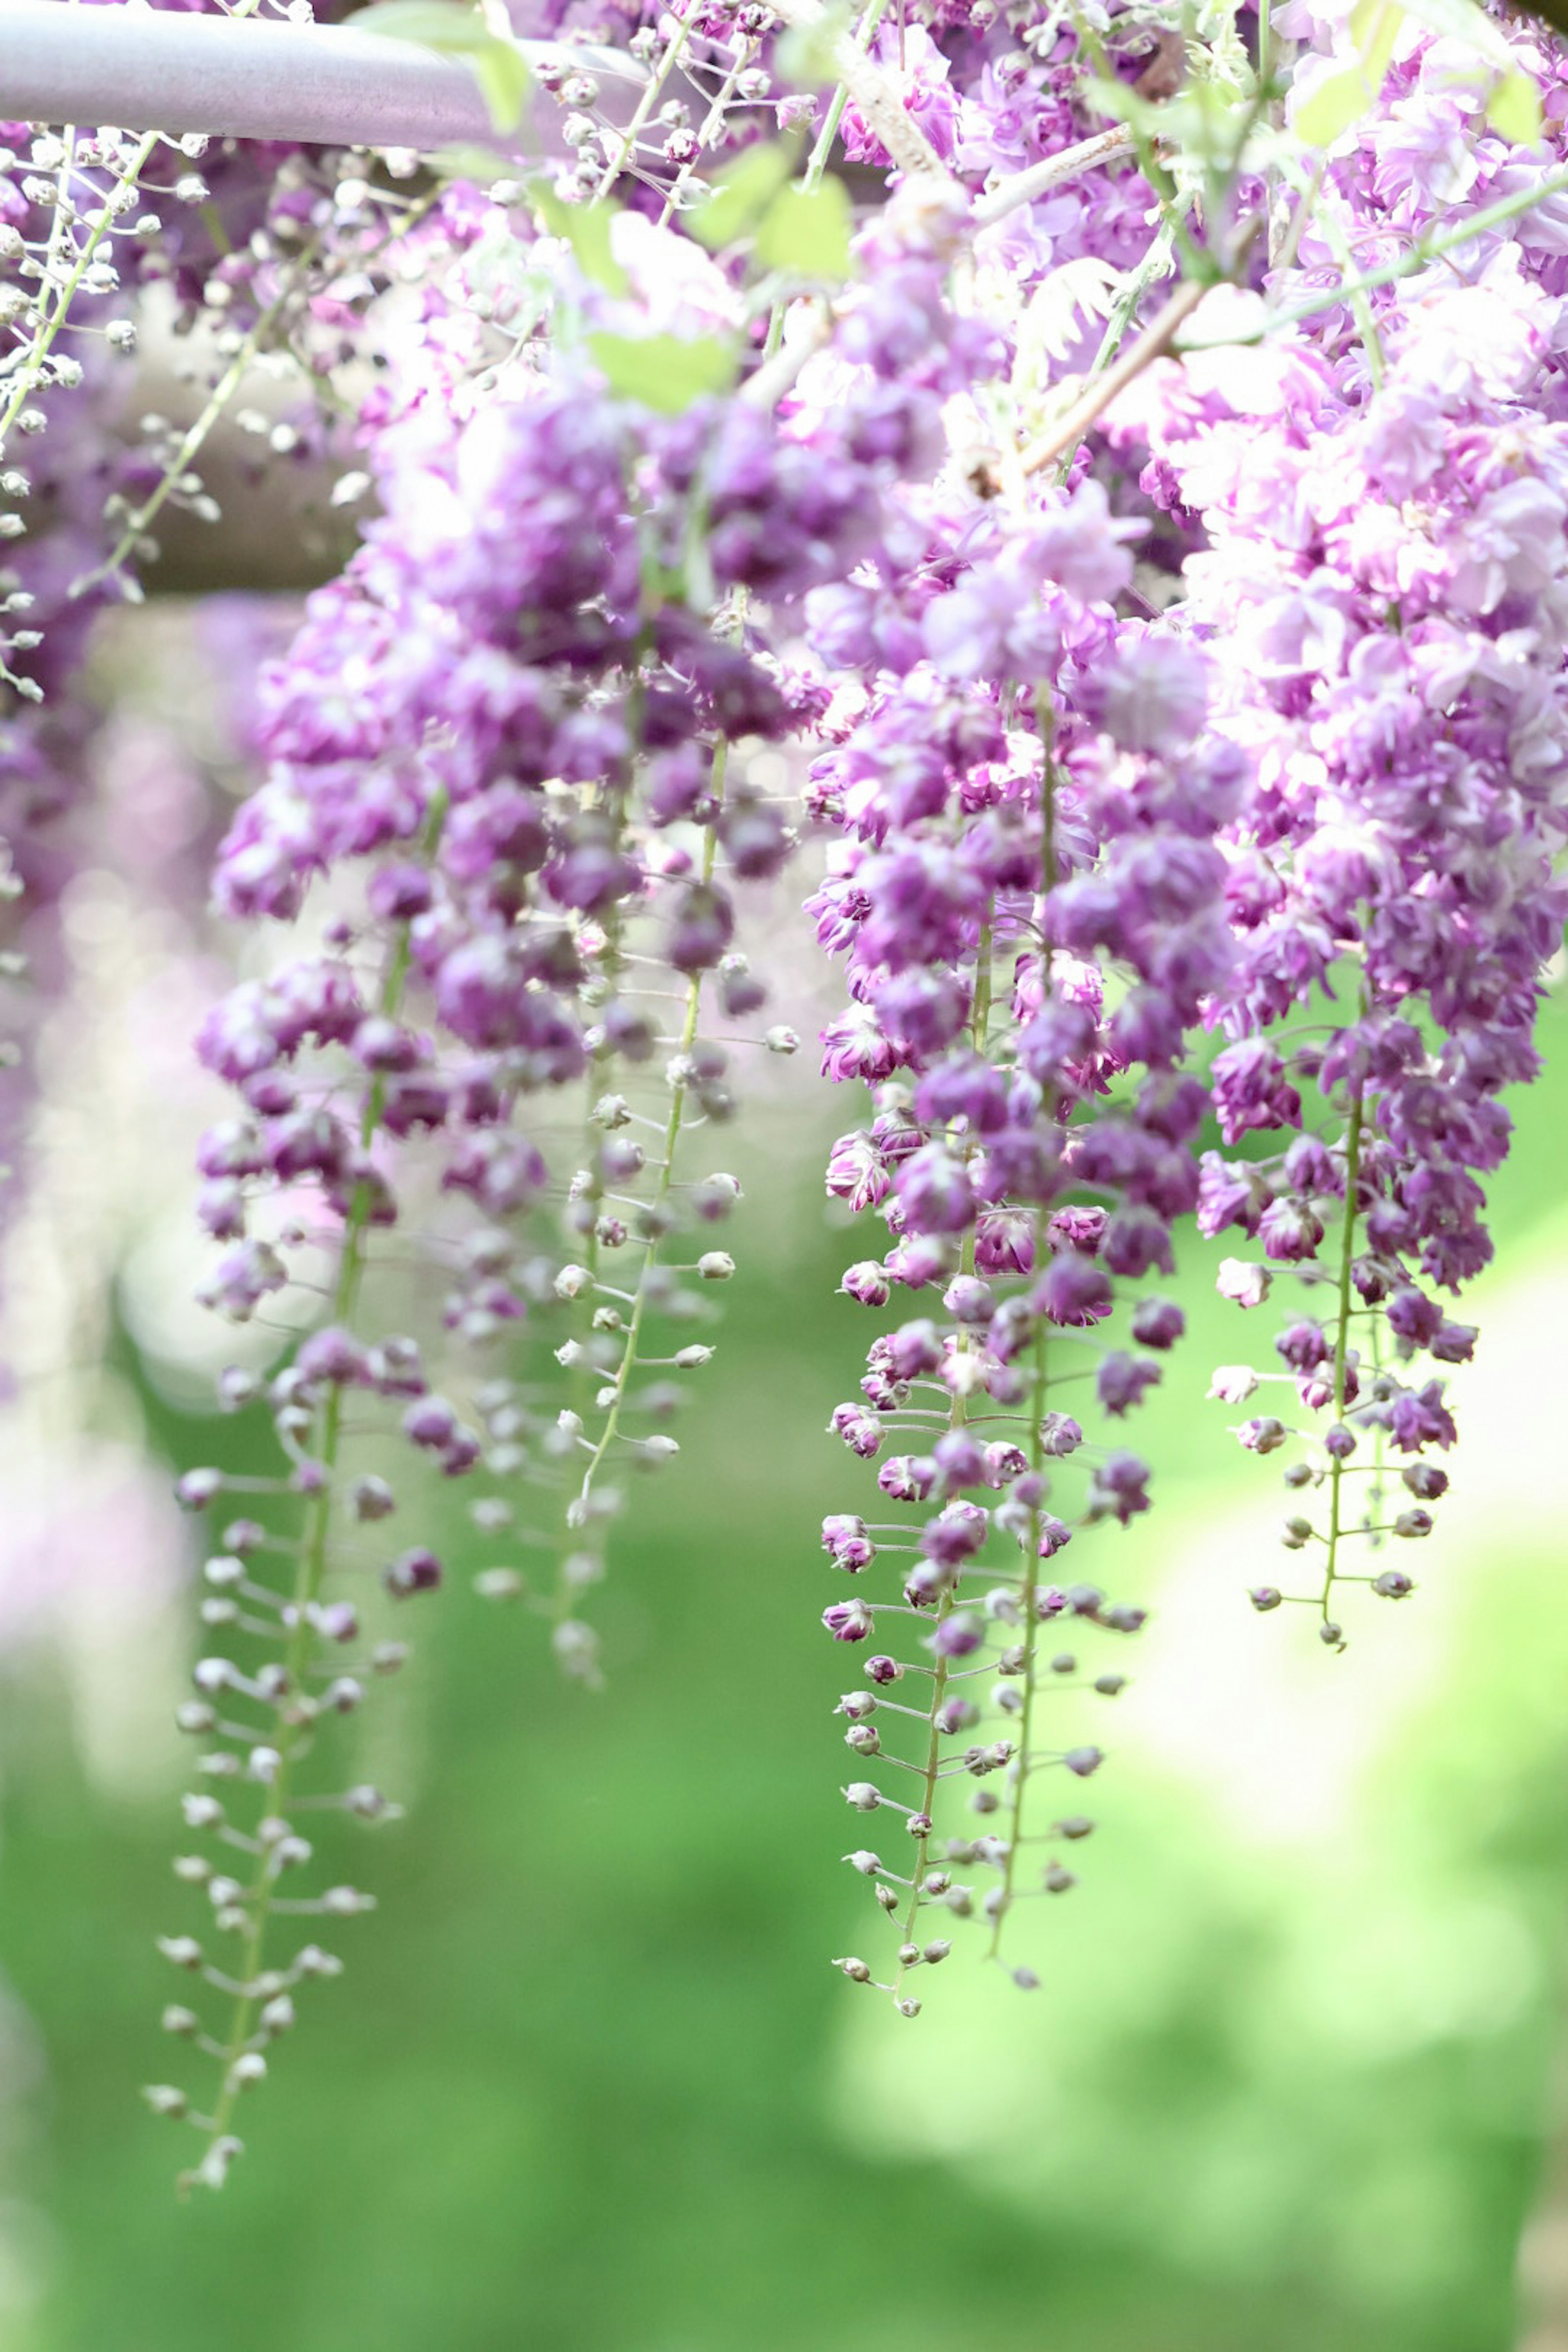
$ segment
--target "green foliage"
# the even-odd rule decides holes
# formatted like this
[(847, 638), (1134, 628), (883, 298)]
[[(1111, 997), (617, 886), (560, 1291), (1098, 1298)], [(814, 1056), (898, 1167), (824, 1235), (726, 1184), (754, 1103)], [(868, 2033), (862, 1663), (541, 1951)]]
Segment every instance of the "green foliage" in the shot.
[(685, 222), (691, 234), (711, 251), (719, 251), (755, 233), (780, 192), (787, 185), (795, 164), (796, 150), (789, 142), (754, 143), (716, 175), (711, 193)]
[[(143, 1779), (110, 1789), (70, 1755), (68, 1696), (25, 1655), (0, 1706), (1, 1890), (6, 2006), (5, 2229), (36, 2219), (6, 2281), (5, 2352), (895, 2352), (994, 2335), (1036, 2352), (1499, 2352), (1511, 2341), (1514, 2238), (1533, 2190), (1547, 2055), (1562, 1996), (1560, 1889), (1568, 1850), (1559, 1531), (1509, 1523), (1423, 1556), (1423, 1593), (1386, 1621), (1391, 1652), (1352, 1690), (1374, 1619), (1343, 1659), (1285, 1658), (1289, 1630), (1246, 1612), (1230, 1536), (1238, 1509), (1268, 1550), (1272, 1513), (1253, 1458), (1228, 1449), (1195, 1371), (1253, 1343), (1194, 1268), (1180, 1289), (1192, 1321), (1151, 1452), (1178, 1463), (1147, 1539), (1128, 1532), (1116, 1590), (1165, 1604), (1130, 1668), (1083, 1885), (1047, 1918), (1049, 1990), (1026, 1998), (952, 1961), (915, 2026), (858, 2006), (824, 1956), (858, 1948), (867, 1892), (832, 1860), (851, 1842), (832, 1763), (840, 1664), (811, 1622), (826, 1591), (816, 1522), (847, 1500), (845, 1458), (820, 1424), (863, 1364), (864, 1315), (831, 1294), (848, 1239), (782, 1205), (823, 1148), (805, 1087), (792, 1128), (752, 1135), (721, 1388), (680, 1464), (640, 1497), (604, 1601), (612, 1687), (600, 1700), (562, 1683), (524, 1627), (470, 1601), (461, 1502), (433, 1537), (452, 1572), (405, 1675), (378, 1692), (364, 1772), (414, 1801), (405, 1822), (373, 1834), (377, 1918), (340, 1938), (349, 1972), (314, 2000), (247, 2126), (254, 2142), (221, 2199), (178, 2208), (168, 2192), (179, 2129), (150, 2123), (134, 2093), (166, 2057), (151, 2019), (179, 1990), (151, 1947), (170, 1918), (167, 1832), (179, 1783), (174, 1734), (139, 1733)], [(1268, 1675), (1304, 1739), (1303, 1797), (1362, 1754), (1349, 1825), (1315, 1838), (1258, 1823), (1247, 1769), (1225, 1777), (1202, 1742), (1249, 1676)], [(1521, 1105), (1521, 1148), (1489, 1189), (1516, 1285), (1548, 1265), (1568, 1103), (1568, 998), (1546, 1011), (1547, 1076)], [(250, 1470), (235, 1423), (182, 1422), (147, 1388), (152, 1438), (169, 1454)], [(1195, 1744), (1152, 1763), (1141, 1724), (1162, 1713)], [(1162, 1581), (1193, 1546), (1213, 1559), (1204, 1592)], [(355, 1875), (363, 1836), (323, 1816), (319, 1837)], [(1259, 1724), (1263, 1769), (1281, 1731)]]
[(462, 143), (437, 150), (425, 159), (427, 170), (444, 184), (461, 182), (485, 188), (499, 179), (516, 176), (517, 160), (475, 143)]
[(686, 340), (667, 334), (624, 338), (602, 332), (588, 335), (587, 347), (614, 393), (663, 415), (679, 415), (700, 397), (728, 391), (739, 373), (738, 356), (731, 347), (713, 336)]
[(1475, 0), (1363, 0), (1349, 22), (1359, 50), (1355, 64), (1325, 79), (1294, 112), (1294, 128), (1308, 146), (1326, 147), (1359, 121), (1376, 101), (1406, 17), (1436, 36), (1472, 48), (1479, 64), (1491, 68), (1496, 78), (1487, 107), (1487, 119), (1500, 134), (1520, 145), (1537, 144), (1542, 130), (1540, 100), (1532, 79), (1515, 67), (1513, 53), (1503, 35)]
[(1321, 82), (1295, 111), (1293, 121), (1298, 134), (1310, 147), (1328, 147), (1360, 119), (1376, 101), (1390, 64), (1400, 30), (1401, 11), (1394, 0), (1361, 0), (1349, 23), (1358, 48), (1355, 63)]
[(786, 24), (774, 50), (776, 79), (786, 87), (826, 87), (839, 79), (838, 53), (841, 44), (850, 37), (855, 18), (844, 0), (827, 0), (821, 11), (805, 21)]
[(762, 265), (801, 278), (826, 283), (841, 283), (850, 273), (850, 237), (854, 221), (848, 194), (842, 182), (828, 174), (813, 189), (786, 186), (775, 200), (757, 230), (755, 254)]
[(491, 32), (480, 16), (453, 0), (375, 0), (375, 5), (355, 15), (351, 21), (357, 29), (414, 43), (438, 53), (461, 57), (476, 79), (497, 131), (510, 131), (519, 127), (531, 84), (528, 69), (516, 45)]
[(1542, 131), (1542, 118), (1539, 92), (1532, 79), (1521, 71), (1510, 70), (1500, 79), (1488, 102), (1487, 118), (1493, 129), (1517, 145), (1532, 146), (1540, 143)]
[(619, 299), (629, 291), (626, 272), (616, 259), (612, 248), (612, 225), (616, 209), (607, 204), (576, 205), (564, 203), (546, 183), (538, 180), (530, 188), (530, 202), (551, 233), (568, 241), (584, 275), (606, 292)]
[(844, 183), (829, 173), (810, 189), (792, 183), (798, 152), (793, 142), (773, 142), (751, 146), (718, 176), (711, 194), (689, 220), (692, 234), (711, 251), (721, 251), (749, 239), (760, 267), (816, 283), (839, 284), (849, 276), (853, 210)]

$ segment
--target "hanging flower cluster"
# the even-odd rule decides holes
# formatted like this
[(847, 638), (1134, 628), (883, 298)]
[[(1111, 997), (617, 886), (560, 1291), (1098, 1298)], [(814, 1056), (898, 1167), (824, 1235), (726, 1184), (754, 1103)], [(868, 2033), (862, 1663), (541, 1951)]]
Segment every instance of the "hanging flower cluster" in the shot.
[[(1555, 341), (1563, 309), (1557, 230), (1529, 212), (1519, 227), (1477, 237), (1464, 280), (1436, 265), (1373, 297), (1363, 322), (1333, 300), (1267, 351), (1152, 373), (1142, 404), (1146, 489), (1203, 541), (1186, 564), (1183, 631), (1226, 653), (1219, 725), (1251, 754), (1251, 787), (1226, 837), (1226, 897), (1239, 959), (1209, 1084), (1224, 1144), (1294, 1130), (1285, 1150), (1265, 1160), (1205, 1153), (1197, 1224), (1259, 1245), (1262, 1260), (1227, 1260), (1220, 1286), (1244, 1308), (1263, 1304), (1278, 1275), (1304, 1288), (1300, 1309), (1273, 1340), (1282, 1372), (1222, 1368), (1213, 1392), (1241, 1405), (1269, 1378), (1295, 1391), (1291, 1412), (1249, 1418), (1237, 1433), (1260, 1454), (1310, 1440), (1285, 1472), (1302, 1497), (1283, 1535), (1303, 1559), (1323, 1642), (1342, 1646), (1335, 1588), (1358, 1581), (1392, 1599), (1412, 1591), (1408, 1569), (1365, 1554), (1429, 1534), (1455, 1433), (1446, 1368), (1469, 1360), (1477, 1334), (1444, 1306), (1491, 1257), (1483, 1182), (1506, 1156), (1510, 1123), (1500, 1093), (1535, 1075), (1534, 1017), (1568, 904), (1552, 867), (1567, 830), (1568, 678), (1564, 676), (1568, 484)], [(1449, 44), (1414, 52), (1390, 83), (1391, 112), (1324, 195), (1346, 226), (1365, 214), (1427, 233), (1455, 196), (1508, 193), (1520, 175), (1508, 142), (1468, 121)], [(1324, 278), (1334, 240), (1307, 225), (1297, 276)], [(1538, 47), (1521, 43), (1531, 73), (1555, 72)], [(1252, 1601), (1267, 1612), (1287, 1596), (1261, 1583)]]
[[(1193, 1142), (1207, 1106), (1204, 1086), (1180, 1066), (1205, 1002), (1226, 988), (1233, 959), (1215, 832), (1240, 803), (1246, 762), (1207, 726), (1205, 663), (1114, 615), (1132, 563), (1097, 484), (1044, 494), (1025, 518), (969, 530), (964, 570), (930, 559), (900, 583), (906, 662), (814, 772), (813, 804), (840, 825), (845, 847), (815, 905), (825, 946), (844, 953), (852, 1007), (824, 1034), (827, 1075), (870, 1083), (876, 1117), (834, 1147), (828, 1191), (888, 1222), (893, 1247), (849, 1268), (843, 1288), (865, 1305), (886, 1308), (896, 1291), (929, 1293), (929, 1307), (872, 1343), (860, 1401), (839, 1407), (833, 1423), (853, 1454), (876, 1460), (882, 1506), (915, 1507), (903, 1519), (830, 1517), (823, 1542), (838, 1569), (895, 1574), (893, 1592), (835, 1603), (823, 1622), (839, 1643), (868, 1645), (867, 1688), (840, 1701), (849, 1748), (879, 1772), (845, 1791), (855, 1811), (896, 1812), (915, 1843), (902, 1856), (854, 1853), (902, 1932), (894, 1994), (909, 2014), (908, 1969), (947, 1956), (921, 1913), (985, 1919), (994, 1953), (1015, 1900), (1073, 1885), (1064, 1849), (1090, 1827), (1076, 1811), (1047, 1826), (1053, 1794), (1098, 1769), (1100, 1748), (1063, 1729), (1053, 1693), (1091, 1681), (1040, 1629), (1059, 1619), (1125, 1633), (1144, 1612), (1106, 1601), (1093, 1533), (1148, 1510), (1150, 1469), (1117, 1429), (1157, 1381), (1184, 1324), (1180, 1307), (1142, 1285), (1173, 1269), (1172, 1228), (1199, 1197)], [(932, 1843), (942, 1782), (965, 1784), (986, 1832)], [(949, 1865), (994, 1874), (981, 1898)], [(1094, 1692), (1113, 1696), (1122, 1675), (1093, 1676)]]
[[(339, 467), (334, 499), (374, 513), (260, 684), (252, 731), (267, 772), (219, 851), (214, 890), (246, 959), (197, 1046), (235, 1101), (198, 1148), (212, 1307), (281, 1334), (269, 1369), (225, 1375), (224, 1403), (268, 1416), (280, 1466), (251, 1490), (216, 1468), (186, 1473), (181, 1500), (215, 1516), (189, 1732), (202, 1743), (180, 1871), (211, 1920), (163, 1947), (205, 1991), (164, 2018), (217, 2064), (210, 2103), (163, 2084), (149, 2096), (203, 2134), (193, 2181), (225, 2177), (237, 2104), (331, 1952), (279, 1934), (369, 1906), (312, 1853), (312, 1815), (394, 1813), (333, 1761), (334, 1727), (405, 1655), (397, 1612), (443, 1581), (419, 1469), (468, 1484), (485, 1593), (540, 1614), (567, 1673), (600, 1679), (588, 1603), (633, 1472), (659, 1464), (732, 1257), (714, 1242), (740, 1189), (708, 1142), (735, 1111), (734, 1038), (789, 1053), (746, 955), (747, 887), (784, 872), (799, 828), (770, 782), (792, 746), (821, 864), (806, 911), (844, 1000), (821, 1033), (825, 1076), (868, 1087), (867, 1115), (833, 1146), (828, 1193), (876, 1226), (842, 1287), (879, 1318), (859, 1391), (831, 1424), (865, 1469), (822, 1530), (838, 1587), (822, 1622), (858, 1677), (842, 1699), (850, 1811), (885, 1817), (848, 1857), (895, 1926), (890, 1959), (838, 1961), (911, 2015), (961, 1921), (1028, 1987), (1016, 1907), (1071, 1887), (1102, 1717), (1144, 1611), (1117, 1598), (1113, 1543), (1158, 1491), (1133, 1419), (1184, 1332), (1171, 1279), (1187, 1233), (1238, 1236), (1219, 1286), (1243, 1308), (1299, 1285), (1271, 1368), (1221, 1367), (1210, 1392), (1242, 1409), (1270, 1382), (1290, 1402), (1238, 1425), (1249, 1451), (1288, 1450), (1293, 1551), (1318, 1621), (1337, 1648), (1342, 1587), (1411, 1592), (1388, 1540), (1426, 1537), (1457, 1429), (1446, 1383), (1476, 1336), (1446, 1305), (1489, 1255), (1484, 1205), (1565, 904), (1552, 870), (1568, 821), (1568, 423), (1557, 356), (1565, 341), (1563, 64), (1542, 37), (1450, 0), (1380, 30), (1331, 10), (1205, 7), (1184, 36), (1136, 5), (1096, 16), (945, 0), (839, 27), (812, 5), (701, 5), (629, 25), (579, 9), (546, 71), (565, 160), (550, 182), (423, 178), (416, 162), (226, 146), (127, 252), (219, 360), (189, 432), (154, 421), (133, 457), (58, 466), (46, 529), (25, 554), (78, 632), (7, 638), (8, 761), (39, 761), (93, 596), (134, 588), (164, 504), (211, 505), (194, 460), (259, 356), (289, 353), (296, 410), (242, 421), (272, 457)], [(87, 303), (114, 291), (96, 260), (157, 142), (32, 152), (0, 258)], [(62, 374), (56, 314), (17, 289), (14, 371)], [(622, 34), (637, 94), (608, 100), (584, 47)], [(87, 169), (113, 181), (86, 228), (58, 193)]]

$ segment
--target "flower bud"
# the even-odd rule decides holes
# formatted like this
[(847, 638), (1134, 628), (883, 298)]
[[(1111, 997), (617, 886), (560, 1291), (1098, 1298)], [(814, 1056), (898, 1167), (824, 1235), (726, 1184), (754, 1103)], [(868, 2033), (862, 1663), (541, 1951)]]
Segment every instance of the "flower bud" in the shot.
[(480, 1599), (494, 1601), (512, 1601), (520, 1597), (525, 1590), (525, 1580), (520, 1572), (514, 1569), (498, 1567), (479, 1571), (473, 1580), (473, 1590)]

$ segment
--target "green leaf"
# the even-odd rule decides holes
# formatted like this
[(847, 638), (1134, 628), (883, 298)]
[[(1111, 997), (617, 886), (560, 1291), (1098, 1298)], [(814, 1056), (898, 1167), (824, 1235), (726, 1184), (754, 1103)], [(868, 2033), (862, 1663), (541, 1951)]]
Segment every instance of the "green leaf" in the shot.
[(1397, 0), (1402, 12), (1439, 37), (1458, 40), (1473, 47), (1480, 57), (1505, 73), (1513, 69), (1514, 53), (1500, 27), (1486, 14), (1475, 0)]
[(1322, 81), (1292, 115), (1292, 126), (1304, 143), (1315, 147), (1329, 147), (1377, 101), (1397, 41), (1403, 8), (1391, 0), (1362, 0), (1350, 20), (1350, 28), (1359, 46), (1356, 63)]
[(1320, 82), (1292, 116), (1294, 127), (1304, 142), (1312, 147), (1328, 147), (1361, 119), (1375, 93), (1370, 92), (1365, 74), (1359, 66), (1345, 69)]
[(710, 195), (687, 217), (691, 233), (711, 251), (719, 251), (753, 232), (789, 178), (795, 163), (795, 148), (784, 142), (762, 142), (749, 148), (717, 176)]
[(1157, 101), (1146, 99), (1124, 84), (1096, 79), (1087, 84), (1087, 92), (1099, 112), (1127, 123), (1139, 137), (1193, 158), (1228, 162), (1234, 142), (1234, 107), (1213, 90), (1204, 93), (1193, 86), (1174, 98)]
[(460, 180), (484, 189), (500, 180), (517, 181), (518, 159), (470, 142), (438, 149), (423, 159), (427, 169), (444, 184)]
[(788, 185), (778, 194), (763, 221), (754, 245), (757, 260), (764, 267), (818, 281), (841, 282), (850, 275), (850, 237), (854, 217), (847, 191), (841, 180), (827, 174), (814, 190)]
[(510, 44), (496, 37), (470, 56), (468, 61), (488, 108), (493, 127), (499, 131), (515, 131), (521, 124), (531, 85), (529, 71), (519, 51)]
[(354, 15), (349, 21), (357, 29), (414, 43), (438, 53), (463, 57), (475, 79), (498, 132), (517, 130), (531, 82), (521, 53), (513, 43), (492, 32), (479, 14), (451, 0), (376, 0), (376, 4)]
[(611, 235), (616, 208), (606, 205), (574, 205), (563, 202), (548, 184), (536, 181), (530, 189), (531, 203), (551, 233), (568, 241), (585, 277), (614, 297), (623, 297), (629, 291), (629, 280), (613, 254)]
[(1521, 70), (1513, 70), (1503, 76), (1492, 92), (1487, 110), (1488, 122), (1504, 138), (1518, 146), (1533, 147), (1540, 143), (1543, 129), (1540, 93), (1531, 78)]
[(852, 17), (843, 0), (830, 0), (830, 4), (808, 21), (786, 23), (773, 47), (773, 68), (779, 83), (784, 88), (830, 86), (839, 79), (839, 51), (852, 31)]
[(587, 338), (588, 349), (614, 393), (666, 415), (680, 414), (701, 396), (728, 391), (738, 374), (737, 353), (715, 337), (686, 341), (666, 333), (633, 339), (595, 332)]

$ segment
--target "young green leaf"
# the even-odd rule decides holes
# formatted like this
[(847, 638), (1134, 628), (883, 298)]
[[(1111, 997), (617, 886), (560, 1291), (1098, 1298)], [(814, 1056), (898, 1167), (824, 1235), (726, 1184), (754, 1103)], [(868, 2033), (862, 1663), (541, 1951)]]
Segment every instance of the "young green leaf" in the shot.
[(694, 236), (711, 251), (718, 251), (753, 233), (788, 180), (795, 165), (795, 149), (784, 142), (763, 142), (749, 147), (717, 176), (710, 195), (689, 215), (687, 225)]
[(574, 205), (563, 202), (545, 182), (534, 182), (530, 190), (530, 201), (550, 233), (569, 242), (584, 276), (615, 298), (624, 297), (629, 289), (626, 272), (616, 259), (612, 247), (612, 224), (616, 212), (607, 205)]
[(1377, 100), (1397, 41), (1403, 11), (1394, 0), (1361, 0), (1349, 23), (1359, 51), (1355, 63), (1322, 81), (1293, 112), (1291, 125), (1308, 146), (1328, 147), (1355, 123)]
[(728, 391), (738, 374), (737, 354), (719, 339), (710, 337), (688, 341), (665, 333), (633, 339), (597, 332), (587, 337), (588, 349), (613, 392), (663, 415), (679, 415), (702, 396)]
[(350, 21), (357, 29), (421, 46), (440, 54), (460, 56), (467, 63), (483, 96), (494, 128), (500, 132), (518, 129), (531, 84), (527, 67), (518, 47), (491, 31), (481, 16), (456, 0), (375, 0), (375, 5), (355, 14)]
[(756, 236), (755, 257), (765, 268), (787, 271), (790, 275), (833, 283), (841, 282), (850, 275), (850, 237), (854, 219), (847, 192), (842, 181), (828, 174), (813, 190), (791, 185), (782, 190), (768, 210)]
[(1493, 89), (1487, 107), (1487, 120), (1492, 128), (1516, 146), (1533, 147), (1540, 143), (1542, 133), (1542, 115), (1539, 93), (1533, 79), (1521, 69), (1505, 73)]

